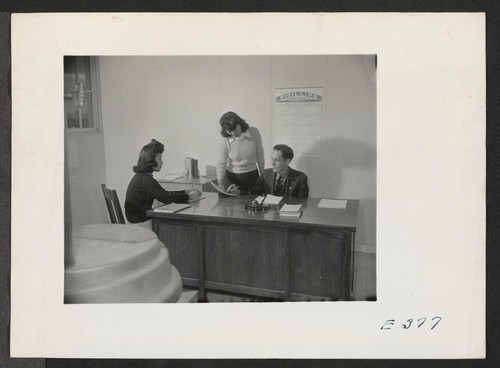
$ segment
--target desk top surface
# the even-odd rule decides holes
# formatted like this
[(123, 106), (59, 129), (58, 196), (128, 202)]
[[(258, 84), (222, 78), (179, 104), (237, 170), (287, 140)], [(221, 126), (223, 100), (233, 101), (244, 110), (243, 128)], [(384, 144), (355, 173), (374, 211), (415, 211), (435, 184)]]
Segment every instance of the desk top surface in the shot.
[[(190, 218), (194, 220), (201, 220), (212, 221), (221, 219), (230, 222), (246, 224), (275, 225), (305, 227), (317, 227), (340, 228), (355, 231), (357, 226), (358, 206), (359, 200), (348, 200), (346, 209), (332, 209), (318, 208), (319, 198), (309, 198), (305, 199), (287, 198), (282, 201), (278, 206), (274, 205), (264, 211), (257, 211), (255, 212), (245, 209), (245, 205), (250, 203), (250, 199), (254, 199), (256, 196), (243, 195), (236, 197), (229, 197), (216, 193), (203, 193), (204, 199), (194, 202), (189, 203), (191, 207), (176, 213), (162, 213), (151, 210), (147, 212), (148, 216), (154, 218)], [(284, 203), (293, 204), (301, 203), (303, 210), (301, 218), (285, 217), (279, 217), (279, 209)]]
[(190, 184), (206, 184), (216, 180), (216, 177), (213, 177), (201, 176), (198, 178), (188, 178), (181, 175), (183, 174), (169, 174), (156, 179), (161, 183), (167, 183)]

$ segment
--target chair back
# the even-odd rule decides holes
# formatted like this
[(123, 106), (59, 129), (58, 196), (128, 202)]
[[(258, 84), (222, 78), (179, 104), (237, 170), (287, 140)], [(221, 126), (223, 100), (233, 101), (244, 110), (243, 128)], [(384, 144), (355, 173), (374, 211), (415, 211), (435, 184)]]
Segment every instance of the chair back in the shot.
[(116, 190), (112, 189), (108, 189), (105, 184), (101, 184), (102, 189), (105, 199), (108, 210), (111, 223), (126, 224), (117, 194)]

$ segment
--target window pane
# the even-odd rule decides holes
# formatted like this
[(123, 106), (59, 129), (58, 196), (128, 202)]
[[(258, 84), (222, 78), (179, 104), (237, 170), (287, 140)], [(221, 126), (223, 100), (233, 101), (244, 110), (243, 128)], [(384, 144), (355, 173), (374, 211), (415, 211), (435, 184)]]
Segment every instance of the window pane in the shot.
[(94, 111), (94, 102), (92, 78), (92, 70), (90, 61), (90, 57), (80, 56), (64, 56), (64, 100), (65, 118), (67, 128), (95, 128)]

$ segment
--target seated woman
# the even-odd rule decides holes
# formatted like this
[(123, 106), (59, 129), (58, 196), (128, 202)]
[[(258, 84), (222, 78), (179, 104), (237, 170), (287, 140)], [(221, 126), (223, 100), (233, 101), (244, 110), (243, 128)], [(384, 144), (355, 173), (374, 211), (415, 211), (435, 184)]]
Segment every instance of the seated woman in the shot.
[(185, 203), (189, 200), (200, 198), (201, 192), (197, 190), (175, 191), (166, 191), (153, 177), (153, 171), (159, 172), (163, 164), (162, 155), (164, 148), (163, 144), (153, 139), (152, 141), (141, 149), (137, 165), (132, 168), (135, 173), (128, 186), (126, 194), (125, 207), (125, 212), (127, 220), (133, 224), (139, 224), (144, 227), (151, 228), (151, 221), (146, 215), (146, 211), (150, 210), (155, 199), (162, 203), (167, 204), (174, 202), (179, 203)]

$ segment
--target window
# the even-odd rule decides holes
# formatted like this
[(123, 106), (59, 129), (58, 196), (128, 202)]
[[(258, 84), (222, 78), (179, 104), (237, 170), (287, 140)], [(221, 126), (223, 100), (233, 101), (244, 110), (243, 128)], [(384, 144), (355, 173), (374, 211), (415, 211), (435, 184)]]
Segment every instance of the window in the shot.
[(98, 86), (98, 75), (97, 60), (95, 57), (83, 56), (64, 56), (64, 104), (65, 126), (68, 131), (82, 132), (91, 131), (99, 131), (101, 126), (100, 121), (100, 103)]

